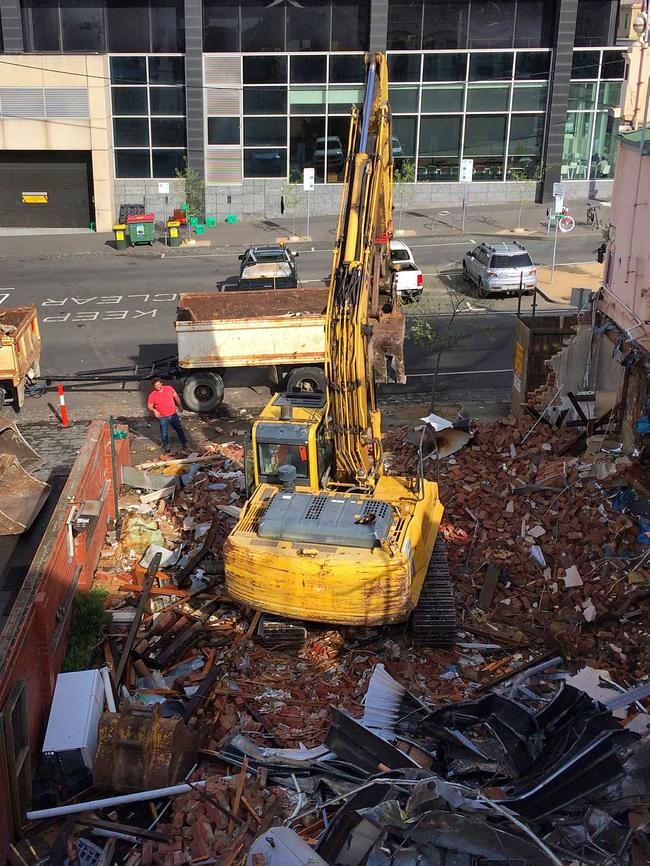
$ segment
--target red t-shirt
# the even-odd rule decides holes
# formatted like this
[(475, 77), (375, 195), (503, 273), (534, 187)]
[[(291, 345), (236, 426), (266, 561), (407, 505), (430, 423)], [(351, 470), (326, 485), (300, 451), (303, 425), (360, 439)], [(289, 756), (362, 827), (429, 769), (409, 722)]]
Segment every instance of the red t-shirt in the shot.
[(160, 391), (154, 389), (150, 394), (148, 398), (147, 405), (150, 410), (156, 409), (162, 417), (168, 417), (177, 413), (177, 407), (174, 398), (176, 394), (175, 389), (169, 385), (164, 385)]

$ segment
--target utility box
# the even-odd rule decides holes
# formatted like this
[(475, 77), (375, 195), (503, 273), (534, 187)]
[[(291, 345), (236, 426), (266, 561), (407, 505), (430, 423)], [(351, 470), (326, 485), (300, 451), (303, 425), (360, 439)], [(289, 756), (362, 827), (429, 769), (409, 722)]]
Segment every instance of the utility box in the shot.
[(72, 773), (84, 766), (92, 771), (97, 746), (99, 722), (103, 709), (105, 693), (102, 677), (97, 669), (77, 672), (58, 674), (42, 751), (46, 757), (54, 756), (63, 770)]

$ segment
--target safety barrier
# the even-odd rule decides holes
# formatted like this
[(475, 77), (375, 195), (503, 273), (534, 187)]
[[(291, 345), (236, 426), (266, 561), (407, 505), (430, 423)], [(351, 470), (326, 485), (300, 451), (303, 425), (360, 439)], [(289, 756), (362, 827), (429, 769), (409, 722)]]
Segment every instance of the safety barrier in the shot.
[[(104, 540), (109, 519), (114, 516), (110, 431), (107, 421), (94, 421), (90, 426), (40, 545), (0, 635), (0, 792), (7, 792), (9, 796), (0, 796), (0, 862), (4, 862), (10, 841), (19, 828), (25, 811), (30, 805), (32, 759), (38, 756), (56, 679), (65, 655), (75, 593), (90, 586)], [(128, 438), (114, 440), (118, 468), (129, 463)]]

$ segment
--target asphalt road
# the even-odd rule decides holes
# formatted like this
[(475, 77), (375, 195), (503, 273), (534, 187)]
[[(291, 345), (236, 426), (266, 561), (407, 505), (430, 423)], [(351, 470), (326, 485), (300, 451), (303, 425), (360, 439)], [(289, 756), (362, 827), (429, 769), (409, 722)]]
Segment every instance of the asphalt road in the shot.
[[(31, 303), (38, 305), (43, 340), (42, 373), (55, 378), (81, 371), (138, 365), (142, 367), (175, 352), (174, 316), (179, 293), (193, 291), (215, 291), (217, 283), (233, 281), (239, 267), (236, 252), (210, 248), (204, 253), (188, 255), (157, 255), (147, 248), (124, 255), (66, 255), (41, 259), (3, 260), (0, 287), (0, 305)], [(430, 321), (434, 330), (444, 327), (445, 316), (450, 310), (447, 287), (450, 283), (467, 296), (456, 323), (457, 340), (444, 352), (441, 365), (441, 386), (452, 387), (508, 387), (512, 362), (516, 298), (495, 298), (482, 301), (459, 278), (462, 255), (478, 238), (438, 240), (421, 236), (407, 239), (424, 274), (425, 292), (423, 303), (407, 307), (408, 320)], [(296, 245), (300, 277), (304, 284), (327, 284), (332, 254), (327, 241)], [(412, 386), (429, 381), (435, 358), (427, 339), (410, 340), (407, 346), (407, 371)], [(558, 263), (593, 261), (593, 235), (562, 236), (557, 258)], [(528, 240), (526, 244), (537, 264), (551, 264), (552, 241)], [(561, 309), (542, 300), (539, 310)], [(530, 310), (531, 299), (522, 300), (522, 311)]]

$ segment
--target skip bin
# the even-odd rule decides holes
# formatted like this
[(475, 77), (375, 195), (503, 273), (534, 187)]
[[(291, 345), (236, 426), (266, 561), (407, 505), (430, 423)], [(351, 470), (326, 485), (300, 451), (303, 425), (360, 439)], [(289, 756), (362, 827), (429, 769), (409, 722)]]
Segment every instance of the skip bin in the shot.
[(156, 239), (155, 234), (155, 214), (130, 215), (127, 219), (129, 238), (131, 245), (142, 244), (146, 243), (152, 245)]

